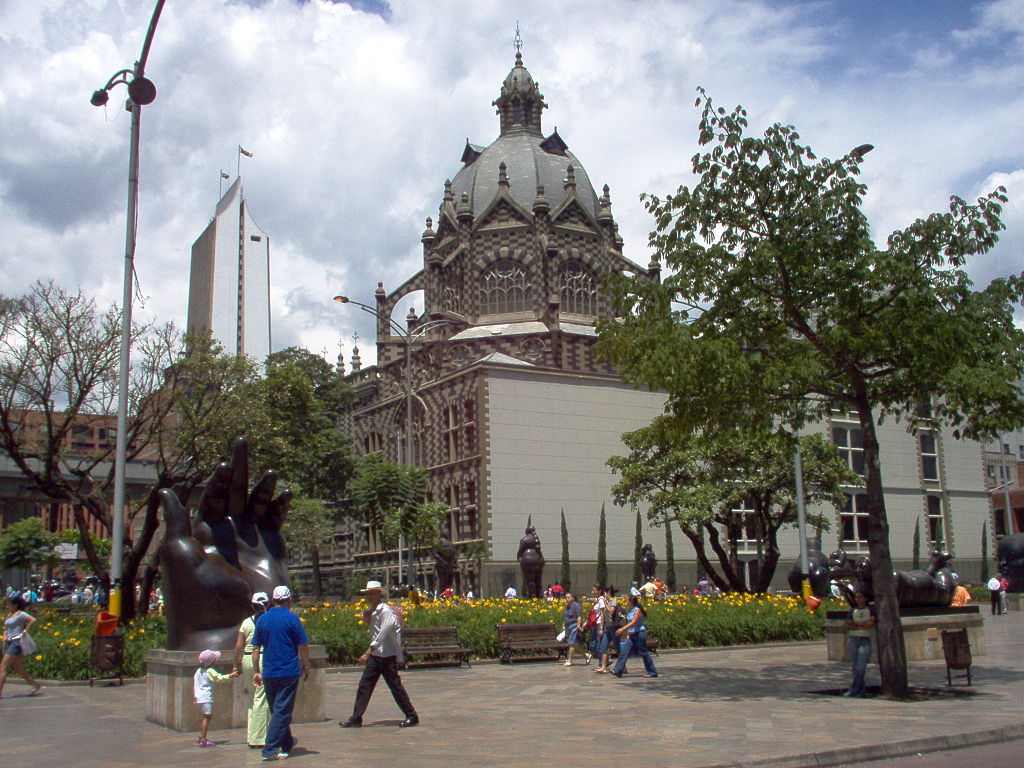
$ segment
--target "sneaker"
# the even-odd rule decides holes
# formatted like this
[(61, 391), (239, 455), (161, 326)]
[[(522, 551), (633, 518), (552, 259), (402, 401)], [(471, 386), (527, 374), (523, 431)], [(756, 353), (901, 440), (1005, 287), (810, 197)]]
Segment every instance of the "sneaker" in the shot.
[(573, 666), (573, 663), (571, 661), (567, 661), (563, 663), (563, 666), (569, 667)]
[(214, 747), (217, 745), (213, 742), (208, 740), (203, 739), (198, 742), (198, 746), (202, 748)]

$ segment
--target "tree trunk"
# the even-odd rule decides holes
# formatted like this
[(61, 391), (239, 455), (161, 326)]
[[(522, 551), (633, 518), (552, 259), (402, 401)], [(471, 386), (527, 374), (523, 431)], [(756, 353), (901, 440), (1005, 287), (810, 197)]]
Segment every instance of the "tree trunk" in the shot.
[(868, 514), (868, 539), (873, 591), (877, 616), (876, 639), (883, 694), (899, 699), (906, 699), (909, 694), (906, 654), (900, 619), (898, 602), (889, 545), (889, 530), (884, 499), (879, 447), (874, 418), (866, 393), (857, 393), (856, 401), (863, 441)]
[(704, 527), (708, 534), (709, 542), (719, 561), (724, 579), (728, 582), (727, 591), (731, 591), (743, 593), (747, 592), (746, 584), (734, 566), (730, 553), (722, 546), (718, 530), (714, 522), (705, 522)]
[(729, 584), (716, 570), (707, 556), (705, 549), (705, 543), (703, 537), (699, 532), (684, 525), (680, 521), (680, 527), (683, 532), (692, 543), (699, 566), (708, 577), (720, 590), (729, 591)]

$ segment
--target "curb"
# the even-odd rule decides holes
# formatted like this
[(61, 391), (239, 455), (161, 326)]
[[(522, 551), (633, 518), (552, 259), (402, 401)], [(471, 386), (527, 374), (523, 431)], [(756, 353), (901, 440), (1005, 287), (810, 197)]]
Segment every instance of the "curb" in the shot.
[(900, 758), (920, 754), (946, 750), (951, 750), (1024, 739), (1024, 723), (1002, 727), (933, 737), (924, 737), (915, 739), (834, 750), (827, 750), (780, 758), (761, 758), (706, 765), (698, 768), (793, 768), (826, 768), (876, 760)]

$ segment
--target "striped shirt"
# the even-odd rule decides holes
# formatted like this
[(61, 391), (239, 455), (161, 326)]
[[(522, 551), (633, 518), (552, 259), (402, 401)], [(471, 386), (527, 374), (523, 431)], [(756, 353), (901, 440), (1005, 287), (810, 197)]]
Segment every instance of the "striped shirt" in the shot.
[(382, 657), (401, 656), (401, 626), (393, 609), (387, 604), (382, 602), (372, 611), (371, 618), (370, 646), (372, 655)]

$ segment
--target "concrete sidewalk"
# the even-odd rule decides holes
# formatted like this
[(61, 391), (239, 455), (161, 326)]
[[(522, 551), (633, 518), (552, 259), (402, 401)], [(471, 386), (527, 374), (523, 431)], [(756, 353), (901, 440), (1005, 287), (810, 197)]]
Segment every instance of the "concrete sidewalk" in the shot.
[[(297, 768), (327, 766), (423, 766), (430, 768), (580, 764), (590, 766), (820, 766), (1024, 737), (1024, 612), (1004, 616), (986, 616), (987, 656), (975, 659), (971, 689), (960, 679), (954, 686), (963, 696), (903, 703), (875, 699), (851, 700), (811, 692), (845, 687), (850, 676), (846, 665), (826, 662), (824, 642), (661, 654), (658, 679), (642, 679), (639, 659), (629, 662), (633, 674), (619, 680), (580, 664), (570, 668), (551, 662), (414, 670), (402, 674), (423, 723), (415, 729), (398, 729), (400, 714), (383, 683), (377, 689), (361, 729), (341, 730), (335, 723), (350, 713), (358, 676), (352, 670), (328, 676), (328, 722), (295, 727), (299, 744), (289, 759)], [(53, 768), (117, 768), (121, 766), (238, 766), (261, 764), (258, 750), (248, 749), (242, 729), (210, 733), (218, 748), (198, 749), (193, 734), (180, 734), (144, 721), (144, 687), (48, 687), (42, 696), (29, 699), (27, 687), (11, 680), (0, 703), (0, 748), (4, 765), (43, 765)], [(910, 681), (915, 687), (946, 688), (945, 667), (940, 661), (911, 664)], [(878, 683), (877, 668), (870, 667), (868, 683)]]

